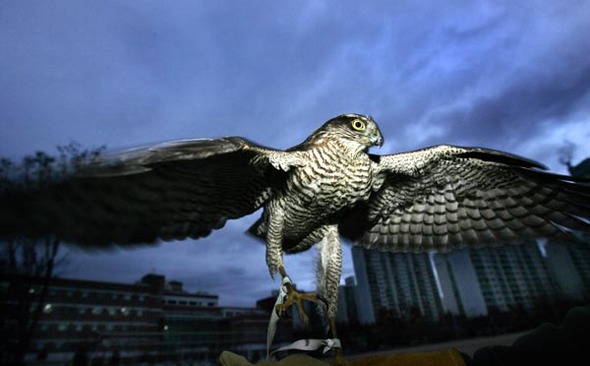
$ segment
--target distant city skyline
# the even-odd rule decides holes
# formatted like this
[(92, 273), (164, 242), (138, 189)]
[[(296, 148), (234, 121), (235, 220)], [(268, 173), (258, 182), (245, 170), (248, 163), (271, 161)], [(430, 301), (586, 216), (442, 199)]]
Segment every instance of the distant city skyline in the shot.
[[(354, 247), (353, 252), (357, 284), (357, 291), (361, 301), (358, 305), (360, 323), (372, 323), (376, 321), (379, 309), (387, 309), (404, 318), (404, 309), (411, 307), (418, 309), (423, 317), (435, 320), (447, 313), (465, 316), (469, 318), (488, 315), (491, 311), (508, 312), (517, 307), (532, 313), (538, 307), (561, 301), (572, 302), (587, 301), (590, 297), (590, 237), (584, 242), (545, 242), (543, 251), (540, 243), (532, 242), (526, 244), (476, 249), (468, 248), (443, 254), (437, 253), (431, 257), (427, 254), (385, 253)], [(398, 293), (405, 293), (404, 297), (398, 297)], [(411, 264), (412, 270), (406, 269)], [(422, 266), (415, 265), (422, 262)]]

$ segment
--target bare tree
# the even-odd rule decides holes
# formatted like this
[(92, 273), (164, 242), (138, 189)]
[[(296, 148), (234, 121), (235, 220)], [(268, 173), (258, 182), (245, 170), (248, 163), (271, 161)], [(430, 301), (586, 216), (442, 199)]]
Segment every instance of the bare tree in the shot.
[(559, 162), (563, 165), (565, 165), (569, 170), (572, 166), (572, 162), (574, 153), (576, 149), (576, 145), (571, 142), (566, 140), (563, 144), (558, 150)]
[[(0, 275), (5, 279), (0, 282), (0, 312), (1, 329), (3, 336), (0, 342), (0, 363), (5, 364), (24, 364), (25, 356), (30, 349), (40, 317), (45, 307), (50, 281), (54, 275), (56, 267), (64, 261), (64, 257), (58, 255), (60, 246), (59, 238), (51, 236), (40, 240), (16, 239), (2, 244), (0, 251)], [(58, 147), (58, 158), (39, 152), (25, 157), (20, 165), (4, 158), (0, 159), (0, 190), (9, 190), (21, 186), (27, 187), (43, 185), (63, 175), (75, 171), (80, 164), (99, 155), (102, 148), (91, 150), (82, 150), (79, 145), (73, 143)]]

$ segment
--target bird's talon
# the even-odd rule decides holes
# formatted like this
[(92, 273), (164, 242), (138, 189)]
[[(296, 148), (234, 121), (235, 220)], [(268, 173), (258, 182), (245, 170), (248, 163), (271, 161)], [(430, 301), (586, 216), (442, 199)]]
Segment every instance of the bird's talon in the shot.
[(297, 301), (296, 303), (299, 315), (304, 325), (307, 326), (309, 321), (309, 317), (308, 317), (303, 308), (303, 306), (302, 301)]
[(287, 311), (293, 304), (295, 304), (301, 320), (303, 323), (307, 325), (309, 321), (309, 317), (305, 312), (303, 306), (303, 301), (307, 300), (308, 301), (317, 302), (318, 299), (315, 293), (305, 293), (295, 290), (291, 285), (288, 289), (287, 295), (284, 303), (277, 305), (276, 308), (277, 313), (280, 315)]

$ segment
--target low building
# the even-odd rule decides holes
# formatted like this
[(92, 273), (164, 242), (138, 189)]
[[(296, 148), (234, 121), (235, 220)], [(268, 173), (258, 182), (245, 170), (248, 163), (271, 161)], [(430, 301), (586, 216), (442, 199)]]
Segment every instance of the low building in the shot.
[[(162, 340), (161, 324), (162, 312), (161, 297), (154, 293), (152, 288), (145, 284), (123, 284), (54, 278), (47, 289), (46, 298), (30, 347), (25, 359), (29, 364), (40, 363), (63, 363), (86, 359), (106, 360), (125, 359), (136, 359), (154, 352), (154, 344), (160, 344)], [(17, 293), (21, 290), (15, 287), (24, 283), (29, 286), (28, 293), (34, 298), (35, 293), (42, 291), (43, 287), (41, 281), (23, 281), (14, 277), (8, 277), (2, 286), (7, 292), (2, 305), (4, 314), (17, 314), (14, 318), (5, 320), (5, 327), (18, 326), (19, 321), (28, 320), (18, 315), (19, 308), (23, 303)], [(32, 314), (38, 303), (33, 302), (28, 305)]]
[[(163, 363), (169, 362), (205, 365), (216, 365), (221, 351), (228, 350), (245, 356), (252, 361), (266, 356), (266, 337), (270, 312), (260, 308), (218, 306), (218, 296), (206, 293), (189, 293), (183, 289), (182, 283), (176, 281), (166, 282), (164, 276), (151, 274), (145, 276), (135, 284), (126, 284), (56, 278), (50, 280), (32, 341), (25, 358), (27, 364), (34, 365), (70, 364), (108, 364)], [(24, 303), (25, 314), (33, 314), (37, 303), (31, 300), (44, 288), (41, 280), (5, 276), (0, 282), (2, 295), (0, 302), (3, 318), (2, 329), (9, 348), (18, 344), (19, 330), (23, 323), (31, 323), (31, 317), (21, 317)], [(277, 341), (286, 343), (292, 326), (290, 321), (281, 321)]]

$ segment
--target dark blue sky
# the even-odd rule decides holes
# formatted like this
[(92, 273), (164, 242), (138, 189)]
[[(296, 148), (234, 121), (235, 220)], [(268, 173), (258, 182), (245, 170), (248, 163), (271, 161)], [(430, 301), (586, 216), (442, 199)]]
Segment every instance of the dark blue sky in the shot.
[[(247, 1), (38, 1), (2, 0), (0, 10), (0, 155), (15, 158), (41, 149), (52, 153), (57, 145), (76, 141), (87, 147), (103, 145), (115, 149), (179, 138), (238, 135), (280, 149), (296, 144), (333, 115), (351, 112), (370, 114), (379, 122), (387, 144), (377, 152), (385, 154), (442, 143), (498, 148), (535, 159), (562, 173), (556, 152), (567, 141), (575, 144), (574, 161), (590, 156), (590, 1), (517, 2), (509, 1)], [(256, 215), (230, 223), (222, 230), (197, 242), (167, 243), (156, 248), (101, 254), (72, 253), (67, 266), (61, 269), (63, 276), (130, 282), (153, 270), (184, 282), (188, 290), (205, 290), (219, 294), (224, 305), (250, 305), (279, 285), (270, 279), (264, 260), (264, 247), (243, 234)], [(315, 251), (287, 258), (287, 268), (296, 282), (311, 291), (314, 285)], [(345, 249), (344, 276), (353, 274), (349, 248)]]

